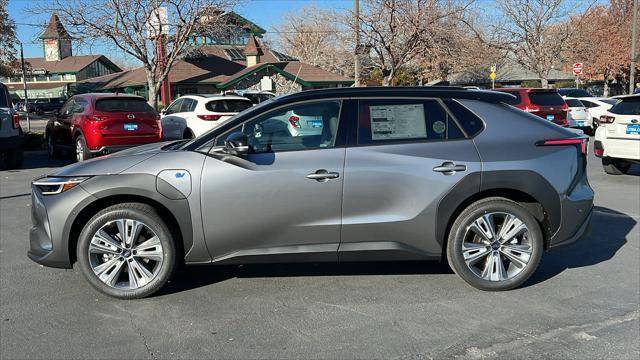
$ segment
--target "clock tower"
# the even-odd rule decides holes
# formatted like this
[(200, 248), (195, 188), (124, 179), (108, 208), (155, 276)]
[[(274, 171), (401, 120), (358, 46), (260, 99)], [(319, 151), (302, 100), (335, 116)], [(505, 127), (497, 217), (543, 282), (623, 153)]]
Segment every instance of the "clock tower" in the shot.
[(48, 26), (40, 37), (43, 41), (44, 53), (46, 61), (58, 61), (70, 56), (72, 56), (71, 38), (70, 36), (62, 24), (57, 14), (53, 13), (50, 19)]

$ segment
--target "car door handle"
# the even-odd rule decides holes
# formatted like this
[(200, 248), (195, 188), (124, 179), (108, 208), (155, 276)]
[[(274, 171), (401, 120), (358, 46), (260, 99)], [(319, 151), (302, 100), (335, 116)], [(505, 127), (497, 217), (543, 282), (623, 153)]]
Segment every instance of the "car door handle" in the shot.
[(455, 163), (451, 162), (444, 162), (442, 165), (434, 167), (433, 170), (435, 172), (439, 172), (444, 174), (445, 175), (452, 175), (458, 172), (466, 171), (466, 165), (456, 165)]
[(328, 171), (324, 169), (320, 169), (315, 172), (316, 173), (311, 173), (305, 176), (309, 179), (316, 180), (319, 182), (325, 182), (329, 180), (330, 179), (335, 179), (339, 177), (339, 173), (337, 172), (328, 172)]

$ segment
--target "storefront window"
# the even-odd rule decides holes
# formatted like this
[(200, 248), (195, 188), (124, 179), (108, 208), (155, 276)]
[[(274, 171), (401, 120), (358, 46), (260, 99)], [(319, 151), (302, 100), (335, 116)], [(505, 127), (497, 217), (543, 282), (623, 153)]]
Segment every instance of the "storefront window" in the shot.
[(62, 75), (58, 74), (50, 74), (49, 76), (49, 80), (52, 81), (61, 81), (62, 79)]

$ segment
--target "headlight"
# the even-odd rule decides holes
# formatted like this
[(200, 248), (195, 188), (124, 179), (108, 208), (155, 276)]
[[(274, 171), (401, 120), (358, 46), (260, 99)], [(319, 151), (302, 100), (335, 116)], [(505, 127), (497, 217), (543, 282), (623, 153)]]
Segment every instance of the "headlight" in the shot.
[(76, 186), (89, 178), (90, 177), (43, 177), (45, 178), (38, 179), (33, 182), (33, 185), (39, 189), (43, 195), (52, 195), (61, 193), (70, 189)]

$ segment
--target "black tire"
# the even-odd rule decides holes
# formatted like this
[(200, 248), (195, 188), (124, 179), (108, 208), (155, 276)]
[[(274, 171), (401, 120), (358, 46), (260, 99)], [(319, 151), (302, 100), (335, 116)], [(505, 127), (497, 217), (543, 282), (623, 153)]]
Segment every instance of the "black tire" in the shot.
[(48, 156), (53, 159), (55, 159), (60, 157), (60, 151), (57, 147), (51, 134), (47, 133), (46, 135), (47, 149)]
[(6, 165), (8, 169), (17, 169), (22, 167), (23, 161), (24, 152), (22, 146), (17, 148), (6, 151), (4, 157)]
[[(481, 290), (494, 291), (510, 290), (523, 284), (535, 271), (539, 263), (543, 250), (543, 236), (539, 224), (533, 215), (523, 207), (517, 203), (507, 199), (498, 197), (493, 197), (480, 200), (468, 206), (457, 218), (450, 229), (447, 246), (447, 259), (452, 270), (470, 285)], [(484, 279), (472, 271), (465, 262), (462, 246), (468, 227), (478, 218), (490, 213), (506, 213), (514, 215), (524, 223), (528, 229), (528, 240), (531, 252), (527, 264), (513, 277), (498, 281)], [(485, 260), (489, 262), (489, 256)]]
[(86, 141), (83, 135), (78, 135), (75, 140), (75, 157), (77, 162), (81, 162), (89, 159), (93, 156), (92, 155), (87, 146)]
[[(171, 232), (153, 207), (140, 203), (123, 203), (111, 206), (99, 212), (88, 221), (80, 235), (76, 251), (79, 266), (81, 271), (90, 284), (99, 291), (110, 296), (122, 299), (135, 299), (147, 297), (159, 291), (171, 278), (175, 272), (177, 260), (177, 250)], [(117, 219), (129, 219), (139, 221), (151, 228), (160, 241), (162, 247), (163, 259), (157, 274), (147, 284), (135, 289), (120, 289), (106, 284), (94, 273), (89, 255), (89, 247), (94, 234), (105, 225)]]
[(604, 171), (608, 174), (613, 175), (622, 175), (627, 173), (631, 167), (631, 163), (620, 159), (612, 158), (608, 158), (604, 157), (606, 158), (602, 158), (602, 163)]

